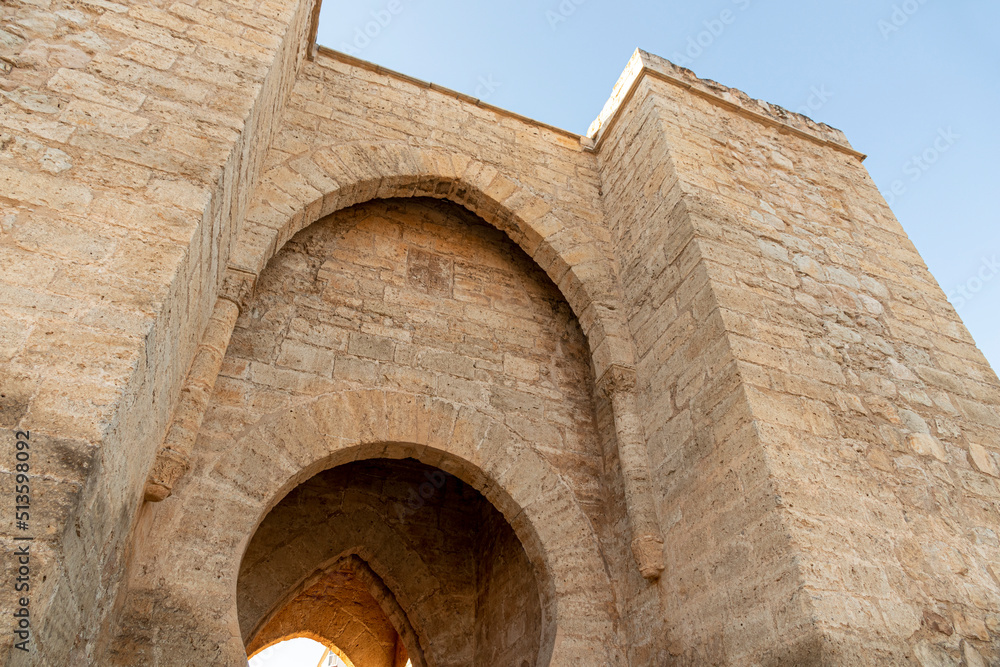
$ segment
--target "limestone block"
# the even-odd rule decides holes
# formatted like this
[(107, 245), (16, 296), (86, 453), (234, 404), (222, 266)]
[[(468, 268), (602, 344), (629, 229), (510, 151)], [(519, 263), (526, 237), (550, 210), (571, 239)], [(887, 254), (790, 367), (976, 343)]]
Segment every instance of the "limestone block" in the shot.
[(921, 456), (932, 457), (943, 462), (948, 462), (948, 457), (943, 445), (936, 437), (923, 433), (911, 433), (908, 437), (910, 448), (917, 454)]
[(1000, 466), (997, 465), (996, 455), (977, 443), (969, 443), (969, 455), (972, 463), (976, 469), (985, 474), (995, 477), (1000, 477)]

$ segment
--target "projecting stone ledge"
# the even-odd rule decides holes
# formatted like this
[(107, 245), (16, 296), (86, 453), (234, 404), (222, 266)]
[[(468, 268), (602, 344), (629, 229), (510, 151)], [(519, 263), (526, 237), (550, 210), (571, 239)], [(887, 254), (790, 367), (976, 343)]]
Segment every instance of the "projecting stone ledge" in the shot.
[(866, 156), (854, 150), (842, 131), (776, 105), (752, 97), (737, 89), (725, 86), (714, 81), (697, 77), (691, 70), (676, 65), (664, 58), (637, 49), (615, 86), (611, 96), (598, 117), (591, 125), (587, 134), (598, 148), (608, 130), (616, 121), (622, 108), (632, 96), (638, 83), (644, 76), (649, 75), (686, 89), (715, 103), (752, 117), (760, 122), (781, 127), (786, 131), (831, 147), (864, 160)]

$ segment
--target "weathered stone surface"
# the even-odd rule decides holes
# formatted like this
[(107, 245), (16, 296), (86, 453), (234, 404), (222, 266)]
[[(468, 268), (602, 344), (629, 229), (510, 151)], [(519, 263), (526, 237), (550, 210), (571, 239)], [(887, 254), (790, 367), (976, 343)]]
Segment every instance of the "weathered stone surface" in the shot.
[[(670, 651), (728, 664), (759, 664), (763, 656), (794, 655), (774, 647), (818, 646), (814, 663), (857, 664), (959, 664), (954, 639), (920, 635), (920, 609), (941, 601), (973, 620), (957, 633), (973, 642), (993, 639), (978, 623), (994, 612), (998, 583), (983, 564), (996, 551), (994, 452), (974, 439), (996, 443), (996, 423), (967, 385), (988, 386), (995, 407), (997, 381), (903, 233), (842, 137), (798, 119), (793, 134), (772, 124), (787, 119), (738, 95), (708, 95), (708, 85), (654, 57), (639, 53), (623, 80), (632, 95), (601, 123), (596, 152), (604, 170), (609, 225), (621, 251), (622, 281), (637, 347), (641, 410), (649, 417), (650, 451), (662, 516), (672, 517), (666, 530), (668, 576), (661, 579), (673, 628)], [(724, 608), (746, 620), (719, 647), (717, 610)]]
[[(418, 527), (428, 567), (366, 588), (382, 610), (382, 661), (397, 661), (385, 622), (436, 665), (456, 646), (458, 664), (521, 665), (991, 664), (999, 659), (1000, 385), (841, 133), (637, 52), (588, 138), (558, 130), (323, 49), (307, 60), (312, 1), (300, 0), (154, 2), (11, 0), (0, 7), (0, 435), (11, 444), (17, 429), (32, 431), (33, 451), (33, 650), (12, 650), (10, 632), (0, 634), (6, 664), (243, 665), (246, 647), (234, 631), (261, 591), (236, 593), (245, 550), (282, 516), (302, 520), (282, 499), (319, 473), (362, 459), (417, 459), (429, 470), (455, 475), (496, 509), (494, 524), (455, 502)], [(343, 510), (345, 541), (391, 571), (402, 571), (414, 549), (396, 548), (375, 508), (408, 492), (376, 477), (329, 502)], [(296, 606), (308, 577), (332, 565), (306, 548), (295, 557), (300, 579), (279, 581), (267, 605), (282, 633), (315, 632), (319, 617)], [(489, 571), (463, 580), (460, 620), (428, 603), (443, 565), (473, 556)], [(0, 612), (11, 618), (15, 525), (7, 512)], [(446, 523), (475, 533), (474, 545), (457, 546), (440, 534)], [(8, 457), (0, 465), (8, 490), (17, 471)]]

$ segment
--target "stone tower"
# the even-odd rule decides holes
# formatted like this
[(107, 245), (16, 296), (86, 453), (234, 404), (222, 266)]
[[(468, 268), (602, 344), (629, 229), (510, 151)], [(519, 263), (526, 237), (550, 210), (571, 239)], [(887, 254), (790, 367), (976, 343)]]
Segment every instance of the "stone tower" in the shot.
[(7, 0), (0, 9), (0, 428), (3, 480), (2, 656), (8, 665), (246, 665), (246, 655), (286, 637), (314, 636), (359, 667), (609, 665), (990, 665), (1000, 661), (1000, 384), (842, 134), (637, 51), (589, 136), (578, 136), (314, 45), (315, 0)]

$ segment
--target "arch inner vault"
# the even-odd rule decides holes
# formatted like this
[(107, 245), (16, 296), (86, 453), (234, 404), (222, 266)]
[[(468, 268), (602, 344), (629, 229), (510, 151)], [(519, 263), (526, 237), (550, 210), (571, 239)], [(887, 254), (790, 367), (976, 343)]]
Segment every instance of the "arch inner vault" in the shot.
[[(597, 525), (624, 508), (607, 502), (604, 463), (608, 437), (600, 435), (588, 343), (575, 316), (547, 275), (501, 232), (452, 204), (426, 199), (375, 201), (338, 212), (297, 233), (269, 263), (234, 328), (188, 464), (164, 502), (154, 504), (157, 527), (130, 596), (133, 601), (157, 599), (152, 616), (186, 609), (202, 622), (186, 642), (230, 661), (292, 636), (309, 636), (339, 649), (360, 667), (394, 666), (406, 656), (415, 665), (567, 664), (601, 655), (608, 665), (620, 662), (618, 613)], [(215, 557), (204, 563), (202, 541), (213, 541)], [(161, 633), (178, 625), (160, 618)]]

